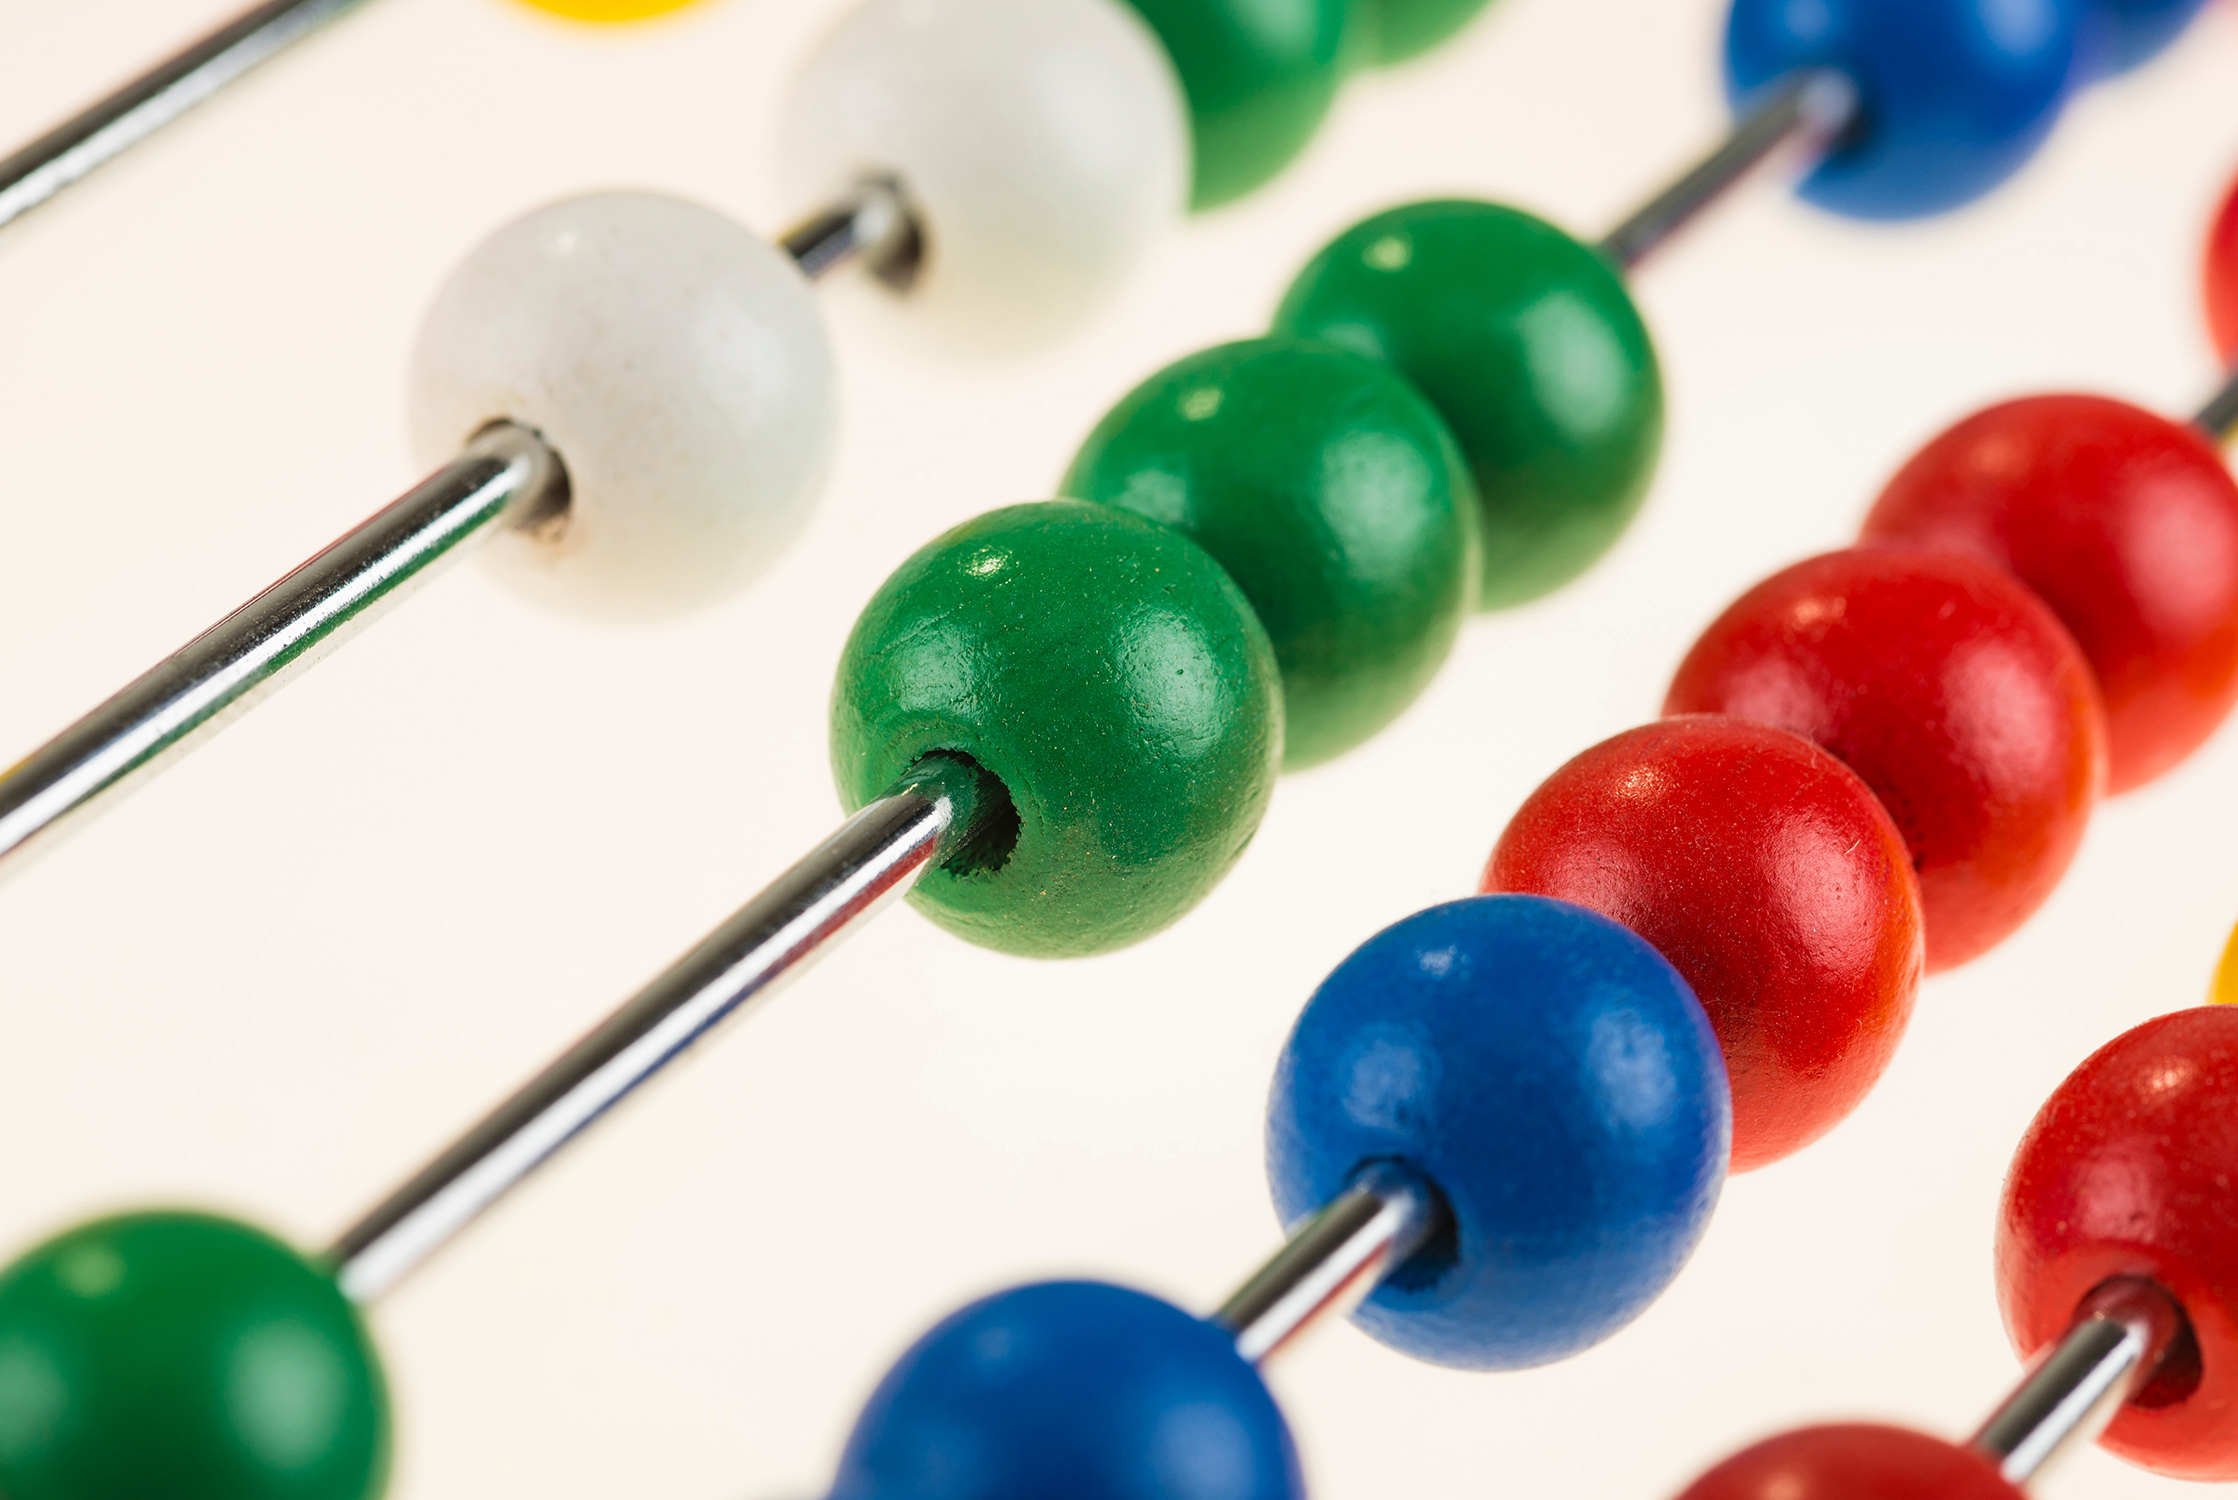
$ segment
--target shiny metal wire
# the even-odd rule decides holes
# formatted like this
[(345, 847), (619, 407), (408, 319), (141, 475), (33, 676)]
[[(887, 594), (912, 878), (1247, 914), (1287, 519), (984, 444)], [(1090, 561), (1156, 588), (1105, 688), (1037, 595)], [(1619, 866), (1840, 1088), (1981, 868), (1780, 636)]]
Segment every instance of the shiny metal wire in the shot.
[(2166, 1293), (2149, 1282), (2126, 1277), (2106, 1284), (2086, 1300), (2071, 1331), (2031, 1369), (2023, 1381), (1969, 1440), (1968, 1446), (1997, 1462), (2004, 1477), (2017, 1486), (2025, 1483), (2064, 1455), (2093, 1441), (2125, 1401), (2145, 1384), (2175, 1342), (2183, 1325), (2182, 1314)]

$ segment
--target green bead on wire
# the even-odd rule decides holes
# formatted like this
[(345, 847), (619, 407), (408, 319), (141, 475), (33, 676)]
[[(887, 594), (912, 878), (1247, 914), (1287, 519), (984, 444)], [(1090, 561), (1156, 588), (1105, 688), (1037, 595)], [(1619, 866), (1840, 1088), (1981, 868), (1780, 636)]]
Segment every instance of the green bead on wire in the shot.
[(1286, 769), (1309, 767), (1354, 747), (1388, 724), (1426, 687), (1448, 654), (1474, 599), (1478, 567), (1476, 501), (1467, 470), (1441, 418), (1401, 376), (1374, 360), (1326, 346), (1278, 337), (1228, 344), (1185, 358), (1146, 380), (1110, 411), (1087, 439), (1060, 488), (1067, 495), (1113, 505), (1174, 528), (1201, 545), (1228, 570), (1265, 626), (1282, 671)]
[(1324, 341), (1387, 362), (1412, 381), (1445, 418), (1471, 468), (1483, 509), (1480, 609), (1502, 608), (1538, 598), (1578, 576), (1613, 545), (1644, 500), (1660, 448), (1664, 408), (1660, 373), (1649, 334), (1617, 271), (1593, 248), (1520, 209), (1462, 199), (1408, 204), (1362, 221), (1325, 246), (1290, 287), (1274, 322), (1278, 332)]

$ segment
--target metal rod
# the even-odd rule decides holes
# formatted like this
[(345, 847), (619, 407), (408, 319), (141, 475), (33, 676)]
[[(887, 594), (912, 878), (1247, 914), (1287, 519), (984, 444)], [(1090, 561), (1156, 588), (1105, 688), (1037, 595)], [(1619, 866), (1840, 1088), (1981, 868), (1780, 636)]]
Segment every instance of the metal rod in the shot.
[(1377, 1163), (1364, 1170), (1348, 1187), (1305, 1224), (1216, 1311), (1211, 1320), (1234, 1332), (1239, 1355), (1256, 1364), (1264, 1361), (1325, 1314), (1347, 1311), (1436, 1234), (1444, 1216), (1435, 1194), (1414, 1175), (1393, 1163)]
[(1600, 245), (1603, 255), (1623, 269), (1632, 270), (1723, 195), (1780, 155), (1789, 172), (1799, 176), (1829, 153), (1859, 116), (1860, 98), (1856, 85), (1843, 73), (1816, 69), (1800, 72), (1763, 91), (1737, 121), (1725, 141), (1684, 176), (1613, 230)]
[(79, 824), (97, 801), (141, 778), (216, 730), (461, 554), (466, 544), (509, 524), (531, 524), (565, 506), (566, 477), (558, 459), (535, 432), (501, 422), (474, 438), (459, 458), (228, 616), (0, 777), (0, 871), (21, 863), (26, 849), (50, 847), (64, 826)]
[(606, 1113), (748, 1003), (769, 995), (912, 884), (927, 866), (972, 836), (986, 813), (970, 763), (935, 755), (880, 800), (873, 802), (468, 1132), (340, 1238), (329, 1253), (345, 1293), (360, 1302), (379, 1296)]
[(2179, 1336), (2184, 1318), (2171, 1298), (2151, 1282), (2125, 1277), (2105, 1284), (2085, 1300), (2069, 1333), (2034, 1368), (1969, 1441), (1969, 1446), (1998, 1463), (2003, 1476), (2014, 1485), (2024, 1484), (2060, 1456), (2095, 1439), (2122, 1404), (2146, 1382)]
[(2222, 388), (2204, 405), (2193, 419), (2193, 424), (2220, 444), (2228, 444), (2238, 439), (2238, 366), (2234, 366)]
[(5, 226), (136, 144), (282, 50), (361, 4), (364, 0), (273, 0), (234, 19), (0, 161), (0, 226)]
[(924, 238), (899, 182), (886, 176), (864, 177), (852, 193), (783, 235), (780, 246), (795, 259), (805, 277), (815, 281), (852, 262), (861, 261), (871, 273), (904, 291), (913, 281), (922, 261)]

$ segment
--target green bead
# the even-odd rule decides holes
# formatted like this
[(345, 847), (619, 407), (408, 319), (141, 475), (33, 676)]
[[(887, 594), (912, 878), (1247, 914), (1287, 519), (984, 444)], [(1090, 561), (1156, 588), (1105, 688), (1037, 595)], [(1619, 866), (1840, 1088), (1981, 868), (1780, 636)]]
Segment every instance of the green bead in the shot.
[(1373, 42), (1375, 64), (1383, 67), (1406, 61), (1448, 40), (1486, 7), (1488, 0), (1362, 0), (1364, 25)]
[(1328, 111), (1342, 83), (1358, 39), (1351, 26), (1355, 0), (1129, 0), (1161, 38), (1177, 69), (1191, 112), (1195, 153), (1193, 207), (1207, 209), (1242, 196), (1270, 180), (1302, 150)]
[(1321, 340), (1385, 360), (1407, 376), (1445, 417), (1471, 468), (1483, 510), (1481, 608), (1500, 608), (1537, 598), (1575, 577), (1611, 547), (1644, 499), (1662, 438), (1663, 390), (1650, 338), (1620, 277), (1596, 251), (1533, 216), (1505, 207), (1471, 201), (1430, 201), (1393, 209), (1354, 226), (1324, 249), (1292, 285), (1276, 317), (1277, 331)]
[(922, 876), (909, 898), (941, 925), (983, 946), (1039, 957), (1081, 956), (1126, 946), (1169, 925), (1209, 892), (1242, 852), (1263, 817), (1282, 751), (1279, 673), (1264, 630), (1234, 583), (1208, 553), (1177, 533), (1111, 507), (1061, 500), (998, 509), (945, 533), (906, 562), (877, 592), (846, 643), (834, 691), (832, 749), (836, 783), (850, 811), (876, 798), (929, 752), (959, 752), (1001, 781), (1016, 811), (1014, 843), (950, 860)]
[(0, 1494), (15, 1500), (362, 1500), (380, 1493), (386, 1478), (389, 1423), (384, 1381), (363, 1324), (328, 1272), (255, 1228), (199, 1214), (155, 1211), (95, 1221), (43, 1243), (0, 1273)]
[(1280, 337), (1224, 345), (1181, 360), (1140, 385), (1106, 416), (1086, 441), (1061, 486), (1064, 494), (1114, 505), (1173, 527), (1203, 546), (1234, 578), (1267, 630), (1283, 676), (1285, 765), (1293, 769), (1319, 763), (1365, 740), (1399, 714), (1427, 685), (1445, 659), (1474, 599), (1477, 571), (1476, 501), (1465, 466), (1441, 418), (1408, 383), (1385, 365), (1339, 349)]

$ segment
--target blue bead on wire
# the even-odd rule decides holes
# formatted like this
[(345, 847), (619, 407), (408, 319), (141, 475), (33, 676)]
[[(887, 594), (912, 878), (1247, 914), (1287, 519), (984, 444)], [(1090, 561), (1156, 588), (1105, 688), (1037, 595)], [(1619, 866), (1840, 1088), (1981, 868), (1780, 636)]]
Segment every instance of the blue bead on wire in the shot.
[(1152, 1296), (1099, 1282), (1055, 1282), (1023, 1286), (988, 1297), (950, 1316), (905, 1353), (873, 1394), (848, 1441), (831, 1500), (1302, 1500), (1304, 1489), (1289, 1431), (1259, 1375), (1237, 1352), (1233, 1335)]
[(2084, 65), (2093, 78), (2120, 74), (2150, 59), (2171, 44), (2203, 8), (2206, 0), (2092, 0), (2085, 28)]
[(1806, 199), (1842, 215), (1875, 220), (1914, 218), (1955, 208), (1990, 191), (2020, 168), (2048, 135), (2079, 76), (2088, 5), (2129, 10), (2118, 0), (1734, 0), (1726, 33), (1726, 86), (1737, 105), (1774, 80), (1806, 66), (1836, 67), (1861, 89), (1861, 119), (1851, 138), (1808, 177), (1800, 190)]
[(1497, 1370), (1560, 1360), (1609, 1336), (1643, 1311), (1689, 1257), (1720, 1192), (1730, 1148), (1730, 1098), (1721, 1053), (1705, 1014), (1682, 978), (1649, 944), (1619, 925), (1580, 907), (1539, 897), (1506, 895), (1467, 899), (1418, 913), (1377, 935), (1341, 964), (1315, 994), (1284, 1048), (1270, 1103), (1269, 1170), (1279, 1214), (1293, 1224), (1332, 1199), (1366, 1163), (1400, 1160), (1434, 1186), (1450, 1216), (1449, 1232), (1399, 1269), (1354, 1315), (1367, 1332), (1405, 1353), (1446, 1365)]

